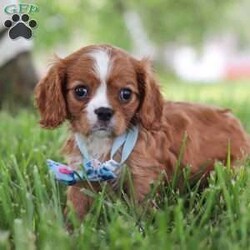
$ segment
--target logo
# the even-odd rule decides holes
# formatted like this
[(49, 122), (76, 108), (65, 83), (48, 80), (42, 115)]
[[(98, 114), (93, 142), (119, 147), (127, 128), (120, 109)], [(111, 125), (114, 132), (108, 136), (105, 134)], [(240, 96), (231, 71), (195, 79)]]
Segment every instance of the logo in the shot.
[(8, 29), (9, 29), (9, 37), (13, 40), (17, 38), (22, 37), (26, 39), (30, 39), (31, 38), (33, 34), (33, 28), (34, 30), (37, 26), (37, 22), (33, 19), (30, 18), (29, 14), (32, 14), (39, 11), (38, 7), (35, 5), (21, 3), (23, 4), (16, 4), (8, 5), (4, 8), (4, 12), (12, 17), (4, 22), (4, 26)]

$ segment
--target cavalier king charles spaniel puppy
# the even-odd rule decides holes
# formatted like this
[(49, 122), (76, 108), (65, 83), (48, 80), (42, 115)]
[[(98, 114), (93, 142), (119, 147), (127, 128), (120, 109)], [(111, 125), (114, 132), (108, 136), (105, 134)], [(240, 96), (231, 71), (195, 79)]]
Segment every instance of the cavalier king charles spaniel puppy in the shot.
[[(81, 134), (84, 139), (91, 157), (104, 161), (109, 159), (111, 147), (115, 138), (123, 133), (130, 127), (136, 125), (139, 129), (139, 135), (135, 146), (125, 163), (131, 174), (136, 201), (141, 202), (150, 191), (151, 184), (158, 179), (160, 174), (164, 172), (164, 177), (167, 184), (175, 172), (180, 155), (184, 137), (186, 137), (184, 151), (181, 158), (180, 166), (190, 168), (190, 177), (198, 175), (202, 177), (207, 176), (217, 160), (225, 164), (229, 153), (232, 165), (236, 166), (238, 161), (249, 155), (250, 149), (249, 138), (238, 119), (233, 116), (230, 110), (190, 103), (165, 101), (147, 59), (138, 60), (121, 49), (108, 45), (91, 45), (81, 49), (63, 59), (58, 59), (50, 69), (46, 76), (40, 81), (35, 90), (35, 98), (41, 117), (40, 123), (43, 128), (54, 129), (67, 120), (70, 126), (69, 137), (64, 146), (63, 151), (68, 163), (72, 168), (76, 168), (83, 162), (83, 158), (75, 140), (75, 133)], [(68, 188), (67, 199), (75, 211), (77, 216), (82, 219), (91, 206), (92, 198), (83, 193), (81, 189), (90, 187), (88, 181), (82, 181)], [(97, 191), (101, 189), (98, 182), (94, 182), (90, 185)], [(109, 182), (111, 187), (113, 182)]]

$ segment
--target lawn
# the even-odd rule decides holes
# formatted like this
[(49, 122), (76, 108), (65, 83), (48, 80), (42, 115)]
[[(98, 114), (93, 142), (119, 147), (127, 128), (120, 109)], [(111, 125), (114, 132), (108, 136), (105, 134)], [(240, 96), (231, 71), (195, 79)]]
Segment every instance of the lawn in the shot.
[[(70, 235), (64, 228), (63, 209), (65, 202), (65, 186), (55, 182), (48, 172), (45, 163), (47, 158), (62, 160), (59, 150), (66, 136), (66, 125), (55, 131), (47, 131), (40, 129), (37, 122), (38, 118), (34, 111), (20, 111), (14, 118), (2, 110), (0, 114), (0, 235), (0, 249), (61, 249), (204, 249), (249, 249), (250, 243), (250, 163), (246, 162), (238, 171), (233, 173), (229, 168), (222, 168), (219, 163), (210, 177), (208, 186), (202, 193), (197, 189), (198, 185), (190, 186), (186, 182), (184, 190), (179, 190), (173, 185), (161, 189), (162, 195), (158, 201), (159, 210), (146, 209), (150, 206), (136, 207), (132, 199), (116, 199), (103, 193), (96, 194), (89, 192), (95, 198), (94, 207), (81, 225), (71, 217), (74, 229)], [(228, 107), (241, 119), (244, 125), (250, 133), (250, 84), (246, 82), (238, 83), (223, 83), (216, 85), (190, 85), (179, 83), (172, 83), (162, 86), (166, 99), (195, 101)], [(154, 187), (152, 187), (152, 195), (154, 195)]]

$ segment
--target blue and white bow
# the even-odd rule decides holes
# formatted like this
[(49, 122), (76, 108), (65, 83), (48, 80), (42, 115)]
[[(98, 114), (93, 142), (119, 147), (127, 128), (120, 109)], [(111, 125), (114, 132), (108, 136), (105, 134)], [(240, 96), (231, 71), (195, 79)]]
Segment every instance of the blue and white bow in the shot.
[[(83, 166), (82, 170), (78, 171), (74, 170), (68, 166), (51, 160), (46, 160), (49, 168), (55, 176), (56, 180), (68, 185), (73, 185), (77, 182), (85, 180), (92, 181), (105, 181), (117, 178), (117, 173), (119, 169), (124, 163), (128, 158), (132, 151), (136, 143), (138, 136), (138, 127), (134, 126), (125, 133), (117, 137), (114, 141), (111, 149), (110, 160), (106, 161), (102, 163), (97, 159), (91, 159), (89, 156), (86, 144), (84, 140), (80, 135), (76, 134), (76, 142), (79, 149), (83, 157)], [(114, 156), (121, 147), (121, 158), (120, 162), (115, 161)]]

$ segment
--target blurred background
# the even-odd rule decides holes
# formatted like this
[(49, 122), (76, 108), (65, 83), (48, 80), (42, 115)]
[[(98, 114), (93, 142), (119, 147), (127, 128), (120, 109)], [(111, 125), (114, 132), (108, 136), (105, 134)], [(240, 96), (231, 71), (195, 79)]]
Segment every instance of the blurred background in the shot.
[[(197, 99), (206, 102), (234, 94), (234, 99), (247, 99), (249, 94), (250, 66), (250, 31), (249, 27), (250, 19), (250, 0), (137, 0), (78, 0), (72, 1), (68, 0), (54, 1), (49, 0), (25, 1), (0, 0), (2, 6), (11, 3), (29, 3), (37, 5), (40, 12), (30, 13), (30, 17), (38, 22), (38, 26), (33, 32), (33, 37), (30, 42), (22, 38), (12, 41), (7, 36), (7, 32), (3, 33), (6, 28), (2, 25), (2, 32), (0, 38), (0, 97), (2, 101), (11, 97), (15, 107), (18, 102), (26, 103), (38, 79), (45, 74), (54, 54), (63, 57), (83, 46), (94, 43), (109, 43), (127, 50), (137, 57), (149, 56), (159, 77), (166, 96), (173, 99)], [(16, 57), (24, 53), (24, 58), (15, 64)], [(12, 56), (2, 56), (10, 51), (14, 52)], [(1, 22), (10, 17), (3, 14)], [(26, 73), (18, 73), (18, 76), (14, 76), (19, 70)], [(16, 82), (19, 78), (19, 82), (10, 85), (10, 81)], [(21, 52), (13, 47), (23, 48)], [(226, 104), (230, 103), (230, 97)]]

